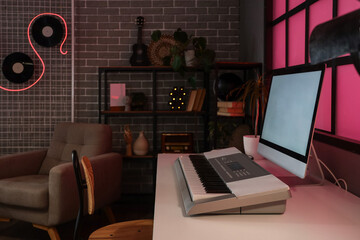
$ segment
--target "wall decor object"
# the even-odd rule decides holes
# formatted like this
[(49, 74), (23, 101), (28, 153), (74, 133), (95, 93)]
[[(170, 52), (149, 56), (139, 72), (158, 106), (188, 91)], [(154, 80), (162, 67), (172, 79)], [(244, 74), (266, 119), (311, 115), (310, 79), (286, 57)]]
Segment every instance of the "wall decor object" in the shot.
[(125, 125), (124, 128), (124, 138), (126, 145), (126, 151), (125, 156), (132, 156), (132, 143), (133, 139), (131, 130), (130, 129), (129, 125)]
[(34, 72), (34, 64), (31, 58), (27, 55), (23, 53), (19, 52), (16, 52), (11, 54), (6, 57), (5, 58), (2, 65), (2, 70), (4, 75), (10, 82), (17, 83), (23, 83), (28, 81), (32, 76)]
[(147, 154), (149, 149), (149, 145), (148, 141), (145, 136), (143, 131), (141, 131), (138, 137), (134, 143), (133, 150), (135, 155), (137, 155), (142, 156)]
[(145, 109), (146, 101), (147, 103), (147, 98), (143, 92), (134, 92), (130, 94), (131, 100), (130, 106), (132, 111), (141, 111)]
[(110, 110), (113, 111), (123, 111), (125, 110), (126, 102), (126, 85), (123, 83), (113, 83), (111, 84), (110, 85)]
[[(30, 29), (33, 24), (37, 19), (47, 15), (55, 16), (61, 19), (63, 22), (65, 30), (65, 35), (59, 49), (61, 54), (66, 55), (68, 51), (63, 51), (63, 46), (67, 38), (67, 26), (66, 22), (64, 18), (58, 14), (54, 13), (43, 13), (36, 15), (30, 22), (27, 29), (27, 37), (30, 45), (32, 49), (33, 50), (40, 61), (42, 66), (42, 70), (39, 76), (33, 83), (26, 87), (15, 89), (0, 86), (0, 89), (7, 91), (14, 92), (19, 91), (23, 91), (27, 90), (37, 84), (43, 76), (45, 72), (45, 65), (43, 60), (39, 54), (36, 50), (31, 40), (30, 33)], [(21, 67), (18, 63), (15, 68), (15, 71), (20, 71)], [(47, 29), (43, 32), (45, 32), (49, 31), (49, 29)], [(47, 35), (50, 33), (43, 33)]]
[(185, 100), (186, 92), (185, 92), (183, 87), (174, 87), (172, 91), (169, 93), (170, 99), (169, 103), (168, 101), (168, 105), (169, 105), (171, 110), (184, 110), (186, 109)]
[(171, 46), (172, 47), (176, 45), (176, 42), (173, 36), (169, 35), (162, 35), (158, 41), (152, 41), (149, 45), (148, 52), (148, 56), (152, 65), (159, 66), (164, 66), (164, 61), (163, 63), (164, 58), (170, 55)]
[(244, 83), (245, 83), (239, 76), (234, 73), (228, 72), (230, 73), (223, 73), (217, 77), (215, 85), (216, 96), (221, 100), (226, 101), (234, 101), (238, 99), (242, 94), (244, 87)]
[(137, 44), (134, 44), (132, 48), (133, 52), (133, 53), (130, 59), (130, 64), (133, 66), (146, 66), (150, 65), (150, 63), (147, 54), (148, 46), (142, 43), (142, 28), (144, 24), (144, 17), (140, 16), (136, 18), (136, 24), (138, 27), (138, 31)]
[(44, 47), (51, 47), (55, 46), (60, 42), (63, 37), (64, 33), (63, 27), (61, 23), (58, 19), (51, 15), (44, 15), (42, 16), (37, 18), (32, 25), (32, 35), (35, 41), (36, 42), (40, 45)]

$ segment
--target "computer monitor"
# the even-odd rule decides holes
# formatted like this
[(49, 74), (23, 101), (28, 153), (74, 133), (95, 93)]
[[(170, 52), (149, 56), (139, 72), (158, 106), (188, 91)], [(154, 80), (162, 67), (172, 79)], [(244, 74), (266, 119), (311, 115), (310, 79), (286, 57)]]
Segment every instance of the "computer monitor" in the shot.
[(283, 70), (274, 70), (270, 87), (267, 106), (264, 117), (264, 121), (258, 147), (258, 153), (290, 172), (301, 178), (305, 177), (312, 139), (319, 97), (324, 73), (324, 65), (304, 66), (300, 68), (290, 68)]

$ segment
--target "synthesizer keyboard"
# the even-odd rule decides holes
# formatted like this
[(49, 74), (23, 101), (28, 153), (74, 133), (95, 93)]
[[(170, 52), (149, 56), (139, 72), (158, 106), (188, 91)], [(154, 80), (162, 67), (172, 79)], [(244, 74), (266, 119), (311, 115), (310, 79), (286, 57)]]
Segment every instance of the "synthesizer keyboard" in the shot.
[(206, 153), (186, 155), (179, 157), (175, 163), (175, 169), (184, 205), (185, 215), (210, 214), (233, 213), (245, 214), (258, 213), (282, 213), (285, 211), (286, 199), (290, 198), (290, 194), (289, 187), (235, 148), (226, 148), (228, 149), (215, 150)]

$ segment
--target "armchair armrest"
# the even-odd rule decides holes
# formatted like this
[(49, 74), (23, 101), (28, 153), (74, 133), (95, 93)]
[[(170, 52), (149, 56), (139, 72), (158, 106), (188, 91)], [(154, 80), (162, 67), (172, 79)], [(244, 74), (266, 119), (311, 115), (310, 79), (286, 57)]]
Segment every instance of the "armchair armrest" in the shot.
[(8, 155), (2, 156), (0, 158), (0, 179), (26, 175), (31, 175), (38, 174), (39, 170), (44, 159), (46, 155), (47, 151), (46, 149), (41, 149), (43, 150), (38, 150), (27, 152)]
[[(49, 174), (49, 226), (60, 224), (75, 218), (79, 207), (79, 201), (74, 171), (72, 163), (71, 162), (65, 163), (52, 168)], [(89, 158), (93, 168), (95, 184), (94, 194), (95, 192), (95, 210), (114, 202), (120, 198), (121, 191), (120, 191), (122, 163), (121, 155), (117, 153), (108, 153)]]
[[(79, 200), (78, 193), (74, 171), (72, 162), (62, 164), (58, 165), (52, 168), (49, 173), (49, 215), (48, 226), (54, 226), (76, 218), (76, 216), (79, 206)], [(66, 209), (66, 211), (63, 210)]]

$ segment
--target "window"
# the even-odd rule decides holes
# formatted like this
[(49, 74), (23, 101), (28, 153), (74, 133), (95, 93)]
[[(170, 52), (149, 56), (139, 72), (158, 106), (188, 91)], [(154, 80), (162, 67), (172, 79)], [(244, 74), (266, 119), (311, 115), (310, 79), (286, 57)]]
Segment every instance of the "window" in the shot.
[[(271, 56), (267, 56), (266, 66), (267, 70), (292, 67), (310, 64), (311, 62), (309, 54), (309, 40), (311, 32), (317, 25), (360, 8), (360, 1), (356, 0), (273, 0), (269, 7), (267, 6), (268, 21), (267, 38), (270, 39), (267, 53)], [(352, 60), (348, 55), (344, 55), (337, 58), (336, 60), (327, 62), (327, 67), (325, 73), (316, 123), (316, 128), (320, 134), (333, 136), (351, 144), (355, 142), (358, 149), (360, 142), (360, 77), (352, 64)]]

